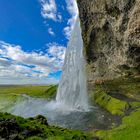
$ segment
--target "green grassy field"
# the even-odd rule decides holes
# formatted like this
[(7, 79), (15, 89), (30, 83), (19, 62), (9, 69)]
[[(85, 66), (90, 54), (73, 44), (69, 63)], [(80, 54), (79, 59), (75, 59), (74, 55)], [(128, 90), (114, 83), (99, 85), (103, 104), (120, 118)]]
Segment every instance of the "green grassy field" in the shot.
[(35, 86), (27, 85), (25, 86), (0, 86), (0, 95), (4, 94), (4, 95), (8, 94), (6, 95), (17, 95), (26, 94), (33, 97), (36, 97), (49, 98), (55, 95), (57, 89), (57, 85), (43, 86)]
[(24, 94), (28, 95), (32, 97), (39, 98), (51, 99), (55, 97), (57, 90), (57, 85), (43, 86), (35, 86), (27, 85), (29, 86), (25, 85), (27, 86), (0, 86), (0, 111), (4, 112), (6, 112), (4, 111), (9, 112), (9, 110), (19, 98), (20, 97), (21, 97), (20, 95)]

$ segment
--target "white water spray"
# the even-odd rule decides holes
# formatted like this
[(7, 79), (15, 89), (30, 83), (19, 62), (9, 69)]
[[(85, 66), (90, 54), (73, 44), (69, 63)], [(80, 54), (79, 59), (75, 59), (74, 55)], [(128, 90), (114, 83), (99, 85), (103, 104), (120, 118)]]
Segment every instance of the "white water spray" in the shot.
[(88, 110), (88, 103), (87, 88), (86, 83), (85, 64), (85, 60), (83, 54), (83, 42), (81, 34), (80, 20), (77, 18), (68, 46), (65, 57), (65, 60), (62, 75), (61, 81), (60, 81), (57, 94), (56, 99), (57, 102), (64, 106), (64, 108), (75, 110), (75, 109), (82, 110)]

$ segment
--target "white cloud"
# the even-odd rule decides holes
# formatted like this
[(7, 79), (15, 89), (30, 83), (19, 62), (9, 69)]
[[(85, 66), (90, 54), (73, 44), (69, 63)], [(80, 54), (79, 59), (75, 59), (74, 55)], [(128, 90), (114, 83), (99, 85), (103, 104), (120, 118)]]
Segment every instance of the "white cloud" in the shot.
[(48, 46), (47, 52), (46, 54), (33, 52), (26, 52), (22, 50), (21, 46), (17, 45), (14, 45), (10, 44), (0, 41), (0, 84), (2, 81), (1, 82), (1, 78), (5, 78), (10, 79), (7, 81), (10, 81), (12, 79), (19, 79), (23, 81), (27, 81), (27, 83), (29, 79), (37, 79), (39, 80), (35, 82), (41, 83), (42, 79), (44, 81), (48, 79), (49, 79), (48, 76), (50, 73), (55, 72), (61, 70), (63, 65), (65, 52), (65, 47), (59, 45), (55, 43), (46, 45)]
[(66, 0), (67, 5), (67, 9), (71, 16), (72, 17), (68, 20), (67, 25), (64, 29), (64, 32), (67, 38), (69, 39), (71, 35), (71, 32), (73, 28), (78, 15), (78, 9), (76, 0)]
[(48, 31), (50, 35), (54, 36), (55, 34), (52, 29), (53, 28), (49, 28)]
[(41, 14), (43, 17), (43, 18), (47, 19), (51, 19), (55, 21), (60, 21), (62, 17), (61, 16), (61, 15), (57, 13), (57, 6), (55, 0), (39, 0), (41, 4)]
[(45, 0), (40, 0), (42, 8), (41, 12), (42, 16), (46, 19), (47, 18), (54, 20), (56, 20), (56, 15), (57, 9), (56, 5), (55, 0), (47, 0), (49, 1)]

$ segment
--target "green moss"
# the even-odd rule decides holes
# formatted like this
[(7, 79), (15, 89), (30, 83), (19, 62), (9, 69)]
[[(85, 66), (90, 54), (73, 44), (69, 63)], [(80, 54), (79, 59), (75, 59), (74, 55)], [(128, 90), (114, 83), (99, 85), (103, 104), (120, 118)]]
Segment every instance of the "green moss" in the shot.
[(97, 84), (94, 85), (94, 89), (95, 91), (90, 94), (92, 101), (96, 103), (113, 114), (114, 115), (124, 115), (128, 108), (129, 110), (130, 106), (132, 109), (138, 107), (139, 107), (140, 101), (139, 103), (140, 97), (140, 79), (138, 76), (137, 78), (131, 77), (128, 78), (124, 77), (120, 77), (122, 78), (114, 79), (115, 80), (102, 81), (101, 83)]
[(45, 140), (43, 138), (35, 136), (31, 137), (26, 139), (27, 140)]
[(101, 85), (103, 90), (105, 90), (105, 92), (110, 93), (114, 93), (112, 92), (119, 93), (120, 93), (128, 97), (133, 99), (138, 100), (140, 101), (140, 77), (135, 78), (133, 77), (125, 78), (127, 77), (122, 77), (117, 79), (111, 80), (106, 81)]
[(117, 99), (112, 97), (105, 92), (100, 89), (99, 89), (94, 93), (94, 97), (95, 103), (97, 103), (99, 105), (103, 108), (110, 112), (111, 114), (116, 115), (124, 115), (126, 110), (130, 107), (129, 106), (127, 102), (123, 101)]
[(64, 137), (60, 136), (56, 136), (48, 138), (48, 140), (66, 140)]
[[(123, 77), (113, 80), (103, 81), (99, 84), (97, 84), (94, 86), (95, 90), (91, 95), (92, 100), (102, 107), (107, 110), (113, 114), (118, 115), (123, 115), (122, 122), (123, 123), (119, 126), (110, 130), (103, 131), (103, 130), (94, 131), (90, 132), (95, 136), (95, 135), (101, 139), (102, 140), (139, 140), (140, 133), (139, 129), (140, 131), (140, 101), (139, 103), (140, 97), (140, 79), (138, 76), (137, 78), (131, 77)], [(130, 115), (126, 116), (124, 116), (126, 111), (129, 109), (132, 109), (128, 111), (134, 111), (132, 112), (127, 112), (127, 114), (130, 113)]]
[[(8, 127), (4, 129), (8, 129), (7, 130), (6, 132), (4, 130), (3, 127), (0, 127), (0, 133), (3, 133), (4, 135), (4, 131), (6, 133), (8, 131), (10, 131), (11, 132), (7, 134), (15, 133), (19, 135), (20, 137), (21, 138), (29, 140), (37, 140), (38, 137), (38, 140), (47, 139), (52, 140), (50, 139), (59, 140), (91, 140), (91, 136), (89, 134), (76, 130), (74, 130), (66, 129), (54, 126), (50, 126), (46, 123), (42, 123), (42, 121), (38, 121), (37, 117), (34, 118), (24, 119), (22, 117), (14, 116), (10, 114), (6, 113), (0, 113), (0, 121), (5, 121), (6, 125), (8, 124), (7, 120), (8, 121), (9, 119), (9, 123), (10, 123), (13, 121), (16, 122), (16, 126), (15, 128), (15, 124), (10, 124), (10, 125), (10, 128)], [(23, 132), (25, 132), (25, 131), (29, 133), (25, 135)], [(40, 116), (38, 117), (40, 118), (42, 117)], [(42, 118), (43, 119), (44, 119), (43, 115)], [(5, 127), (5, 125), (3, 126)], [(14, 121), (15, 120), (17, 121)], [(16, 130), (17, 129), (19, 130)]]
[(130, 106), (135, 109), (136, 108), (140, 107), (140, 102), (132, 102), (131, 101)]
[(96, 135), (97, 133), (97, 137), (98, 136), (103, 140), (139, 140), (140, 136), (140, 109), (137, 109), (137, 110), (131, 113), (130, 115), (123, 118), (122, 123), (119, 127), (113, 129), (108, 131), (97, 131)]

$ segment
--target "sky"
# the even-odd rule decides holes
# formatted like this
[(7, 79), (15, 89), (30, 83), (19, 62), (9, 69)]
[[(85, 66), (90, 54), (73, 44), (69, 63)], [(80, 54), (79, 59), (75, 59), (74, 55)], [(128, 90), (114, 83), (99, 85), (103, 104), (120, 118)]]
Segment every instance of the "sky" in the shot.
[(75, 0), (11, 0), (13, 1), (5, 0), (0, 0), (0, 84), (55, 84), (59, 82), (61, 76), (64, 59), (67, 45), (78, 13), (77, 5)]

